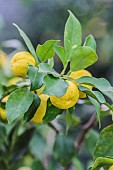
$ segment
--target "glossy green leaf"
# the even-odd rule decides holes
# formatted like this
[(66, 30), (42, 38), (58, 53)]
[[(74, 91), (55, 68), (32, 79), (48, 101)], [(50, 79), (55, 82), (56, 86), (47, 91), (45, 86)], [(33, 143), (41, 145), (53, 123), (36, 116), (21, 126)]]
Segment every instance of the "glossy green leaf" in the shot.
[(53, 154), (56, 160), (62, 164), (60, 165), (67, 165), (71, 162), (74, 155), (75, 155), (75, 151), (74, 144), (73, 140), (69, 137), (62, 135), (58, 135), (56, 138), (53, 150)]
[(46, 74), (46, 73), (39, 72), (39, 69), (36, 67), (29, 65), (28, 72), (27, 73), (27, 77), (29, 77), (31, 82), (31, 90), (36, 90), (42, 86), (43, 84), (43, 79)]
[(49, 60), (48, 58), (48, 63), (51, 69), (52, 68), (54, 67), (54, 58), (50, 58)]
[(84, 47), (79, 47), (75, 52), (74, 50), (73, 58), (71, 60), (70, 65), (71, 71), (75, 71), (79, 70), (84, 69), (90, 66), (96, 62), (98, 58), (97, 54), (95, 53), (93, 49), (87, 46), (82, 46)]
[(98, 78), (86, 76), (82, 77), (76, 80), (77, 83), (81, 84), (85, 84), (93, 86), (98, 89), (98, 90), (102, 92), (113, 91), (113, 89), (110, 83), (104, 78)]
[(98, 102), (105, 105), (111, 110), (113, 110), (112, 106), (108, 103), (106, 101), (103, 95), (103, 94), (98, 91), (93, 91), (83, 86), (79, 86), (79, 90), (80, 90), (86, 94), (87, 95), (93, 98)]
[(94, 98), (90, 97), (88, 97), (90, 101), (93, 105), (95, 107), (97, 118), (99, 122), (99, 129), (101, 127), (100, 116), (100, 105)]
[(16, 90), (11, 93), (6, 104), (6, 108), (8, 123), (10, 124), (19, 117), (23, 115), (25, 114), (23, 113), (26, 113), (33, 101), (33, 94), (27, 89), (29, 88), (23, 87), (25, 88), (20, 88)]
[(25, 113), (23, 118), (25, 122), (26, 122), (30, 121), (33, 117), (38, 108), (40, 104), (40, 100), (38, 96), (34, 94), (33, 95), (33, 101), (27, 112)]
[(65, 52), (64, 47), (60, 46), (54, 46), (53, 48), (55, 52), (59, 57), (64, 67), (65, 67), (68, 61), (67, 62), (67, 58)]
[(104, 157), (111, 156), (112, 158), (113, 154), (113, 139), (112, 141), (113, 137), (113, 125), (109, 125), (109, 126), (103, 129), (100, 134), (99, 139), (97, 142), (94, 152), (94, 159), (98, 158), (99, 157)]
[(43, 118), (44, 123), (45, 122), (49, 122), (55, 119), (58, 115), (62, 114), (63, 110), (58, 108), (53, 105), (52, 104), (49, 98), (47, 102), (47, 107), (45, 115)]
[(38, 59), (34, 48), (30, 40), (26, 34), (25, 34), (23, 30), (19, 28), (19, 26), (14, 23), (13, 24), (18, 30), (26, 45), (31, 53), (34, 57), (37, 63), (38, 63)]
[(106, 101), (103, 95), (98, 91), (93, 91), (83, 86), (79, 86), (79, 90), (80, 90), (85, 93), (89, 96), (95, 99), (99, 102), (102, 103), (106, 103)]
[(102, 157), (98, 157), (95, 161), (93, 167), (88, 169), (91, 170), (100, 170), (100, 168), (106, 165), (113, 165), (113, 159), (111, 158)]
[(51, 75), (46, 75), (43, 80), (44, 84), (45, 84), (45, 88), (43, 92), (43, 93), (47, 94), (51, 96), (55, 96), (59, 97), (63, 96), (66, 92), (68, 85), (68, 83), (64, 80), (60, 78), (57, 78)]
[(69, 60), (74, 57), (73, 54), (73, 53), (76, 49), (76, 48), (80, 46), (82, 42), (82, 34), (81, 25), (77, 18), (75, 17), (71, 11), (69, 11), (69, 16), (65, 26), (64, 35), (64, 44), (65, 52), (67, 60)]
[(60, 77), (60, 74), (55, 71), (54, 69), (49, 66), (49, 64), (45, 63), (40, 63), (39, 66), (39, 72), (41, 72), (47, 74), (51, 74), (55, 77)]
[(84, 46), (88, 46), (91, 47), (95, 52), (96, 50), (96, 42), (93, 36), (92, 35), (88, 35), (85, 40), (84, 45)]
[(41, 62), (44, 62), (48, 59), (53, 57), (55, 53), (54, 54), (53, 46), (57, 44), (59, 41), (60, 40), (48, 40), (42, 45), (39, 44), (36, 49), (36, 52)]

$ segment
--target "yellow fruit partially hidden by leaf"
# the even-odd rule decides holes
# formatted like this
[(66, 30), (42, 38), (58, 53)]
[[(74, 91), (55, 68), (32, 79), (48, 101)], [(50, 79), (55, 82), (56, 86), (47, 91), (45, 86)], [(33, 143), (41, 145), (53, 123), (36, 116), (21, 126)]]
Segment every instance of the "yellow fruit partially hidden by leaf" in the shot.
[(0, 67), (5, 68), (7, 64), (8, 58), (7, 59), (7, 54), (5, 53), (1, 50), (0, 51)]
[(79, 98), (79, 93), (78, 88), (76, 84), (70, 81), (67, 81), (69, 85), (65, 94), (62, 96), (61, 97), (51, 96), (50, 99), (53, 105), (57, 107), (58, 108), (63, 109), (67, 109), (73, 107), (77, 102)]
[(34, 57), (28, 52), (19, 52), (17, 53), (13, 56), (13, 57), (11, 61), (11, 67), (12, 73), (16, 76), (25, 78), (26, 76), (26, 74), (28, 70), (28, 65), (32, 65), (35, 66), (36, 64)]
[(45, 87), (43, 84), (42, 87), (37, 90), (36, 91), (37, 94), (40, 95), (44, 89)]
[(16, 85), (18, 82), (22, 80), (20, 77), (14, 77), (8, 81), (8, 85)]
[(109, 169), (109, 170), (113, 170), (113, 164)]
[(17, 169), (18, 170), (32, 170), (30, 167), (24, 166)]
[[(92, 76), (90, 72), (86, 70), (80, 70), (73, 72), (68, 76), (74, 79), (77, 79), (84, 76), (88, 76), (91, 77)], [(79, 90), (79, 98), (85, 98), (86, 96), (87, 95), (83, 92)], [(91, 91), (93, 87), (88, 85), (82, 84), (81, 85), (83, 86), (90, 89)]]
[[(6, 110), (0, 107), (0, 118), (4, 121), (8, 120), (7, 119)], [(8, 99), (9, 96), (5, 96), (2, 100), (1, 102), (5, 103)]]
[(47, 100), (49, 97), (49, 96), (45, 94), (41, 94), (40, 96), (39, 94), (40, 101), (41, 99), (40, 104), (34, 116), (31, 120), (32, 122), (41, 124), (42, 122), (43, 124), (43, 120), (42, 120), (46, 112), (47, 104)]

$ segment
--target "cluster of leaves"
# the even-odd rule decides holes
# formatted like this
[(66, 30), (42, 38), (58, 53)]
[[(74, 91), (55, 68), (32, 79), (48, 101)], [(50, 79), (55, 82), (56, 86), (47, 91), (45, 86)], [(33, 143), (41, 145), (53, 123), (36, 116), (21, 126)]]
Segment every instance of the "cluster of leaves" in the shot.
[[(64, 95), (67, 89), (68, 85), (67, 80), (70, 80), (69, 76), (70, 72), (79, 70), (84, 69), (90, 66), (96, 62), (98, 58), (96, 52), (96, 43), (92, 35), (87, 36), (83, 45), (82, 44), (82, 35), (81, 26), (79, 22), (73, 14), (69, 11), (70, 14), (65, 26), (64, 35), (64, 47), (58, 45), (59, 40), (48, 40), (42, 45), (39, 44), (35, 50), (31, 42), (25, 33), (15, 24), (26, 44), (29, 50), (34, 57), (36, 61), (37, 65), (36, 67), (30, 65), (28, 69), (27, 75), (27, 79), (21, 83), (17, 85), (8, 87), (3, 84), (0, 85), (0, 98), (2, 99), (5, 95), (10, 94), (10, 95), (6, 104), (7, 117), (9, 125), (17, 119), (23, 118), (24, 122), (28, 122), (34, 115), (36, 111), (40, 104), (40, 100), (38, 96), (31, 91), (35, 91), (40, 88), (44, 85), (43, 93), (51, 96), (55, 96), (59, 97)], [(79, 85), (78, 88), (86, 94), (88, 98), (88, 102), (95, 107), (97, 118), (98, 123), (99, 121), (99, 127), (101, 127), (101, 118), (113, 110), (113, 107), (105, 99), (104, 95), (108, 96), (113, 101), (113, 88), (107, 80), (103, 78), (87, 77), (83, 77), (72, 81), (76, 81)], [(92, 144), (93, 138), (90, 143), (90, 138), (94, 135), (94, 131), (89, 133), (89, 141), (87, 138), (85, 143), (89, 147), (89, 151), (94, 155), (94, 163), (90, 170), (97, 170), (102, 167), (107, 170), (108, 167), (113, 164), (112, 142), (108, 144), (108, 140), (111, 141), (112, 135), (112, 125), (102, 131), (99, 137), (98, 142), (95, 141), (96, 146), (93, 154)], [(75, 160), (75, 148), (73, 140), (69, 138), (59, 134), (56, 138), (53, 150), (54, 157), (61, 165), (65, 167), (70, 166), (70, 163), (72, 163), (81, 170), (82, 170), (82, 166), (80, 166), (77, 155)], [(53, 120), (57, 116), (65, 111), (52, 105), (51, 101), (48, 98), (46, 113), (43, 119), (43, 123), (47, 123)], [(12, 141), (10, 149), (12, 149), (11, 152), (18, 153), (14, 150), (15, 148), (15, 142), (17, 147), (20, 139), (20, 137), (23, 140), (28, 138), (27, 143), (23, 146), (26, 152), (26, 145), (27, 147), (31, 136), (32, 138), (33, 131), (33, 127), (27, 129), (24, 134), (25, 135), (21, 134), (18, 139), (17, 134)], [(66, 115), (63, 119), (67, 122), (67, 126), (66, 130), (68, 130), (72, 125), (76, 127), (80, 124), (80, 119), (76, 117), (72, 114), (74, 108), (70, 108), (72, 109), (67, 110)], [(56, 72), (53, 67), (54, 67), (54, 56), (56, 52), (61, 61), (63, 65), (63, 69), (61, 73)], [(1, 142), (1, 153), (5, 153), (7, 155), (8, 151), (10, 153), (7, 147), (7, 139), (5, 139), (5, 133), (0, 133), (0, 135), (3, 134)], [(19, 153), (10, 157), (9, 164), (13, 164), (11, 159), (20, 159), (21, 153)], [(103, 114), (101, 111), (101, 104), (107, 105), (107, 110)], [(94, 90), (92, 91), (81, 85), (84, 84), (94, 86)], [(12, 131), (8, 131), (8, 136), (11, 138)], [(66, 70), (69, 65), (69, 69), (70, 68), (66, 76), (65, 74)], [(4, 127), (1, 124), (1, 130), (5, 131)], [(3, 148), (4, 141), (6, 143)], [(25, 152), (21, 151), (24, 155)], [(5, 152), (3, 151), (5, 146)]]

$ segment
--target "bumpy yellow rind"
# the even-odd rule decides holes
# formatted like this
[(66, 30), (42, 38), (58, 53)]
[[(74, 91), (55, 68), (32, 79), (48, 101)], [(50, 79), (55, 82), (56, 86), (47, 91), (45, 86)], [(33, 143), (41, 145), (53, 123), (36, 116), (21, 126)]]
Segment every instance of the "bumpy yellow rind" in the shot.
[(109, 170), (113, 170), (113, 164), (109, 169)]
[(73, 107), (77, 102), (79, 98), (79, 93), (78, 88), (76, 84), (70, 81), (67, 81), (69, 85), (65, 94), (62, 96), (61, 97), (51, 96), (50, 99), (53, 105), (57, 107), (58, 108), (63, 109), (67, 109)]
[(7, 59), (7, 54), (5, 53), (1, 50), (0, 51), (0, 67), (5, 68), (7, 64), (8, 58)]
[(32, 65), (35, 66), (36, 64), (34, 57), (28, 52), (19, 52), (17, 53), (13, 56), (13, 57), (11, 61), (11, 70), (14, 75), (20, 77), (25, 78), (26, 76), (26, 74), (28, 70), (28, 65)]
[[(88, 76), (91, 77), (92, 76), (90, 72), (86, 70), (77, 70), (79, 71), (72, 72), (69, 76), (74, 79), (77, 79), (84, 76)], [(86, 98), (86, 94), (83, 92), (79, 90), (79, 98)], [(93, 87), (88, 85), (82, 84), (82, 86), (89, 88), (91, 91)]]
[(33, 122), (38, 124), (42, 124), (43, 122), (43, 120), (42, 120), (46, 112), (47, 104), (47, 100), (49, 97), (49, 96), (45, 94), (41, 94), (40, 96), (39, 94), (40, 101), (41, 99), (40, 104), (34, 116), (31, 120)]
[[(8, 120), (7, 119), (6, 110), (0, 107), (0, 118), (4, 121)], [(7, 101), (9, 96), (7, 96), (3, 98), (2, 101), (2, 102), (6, 102)]]

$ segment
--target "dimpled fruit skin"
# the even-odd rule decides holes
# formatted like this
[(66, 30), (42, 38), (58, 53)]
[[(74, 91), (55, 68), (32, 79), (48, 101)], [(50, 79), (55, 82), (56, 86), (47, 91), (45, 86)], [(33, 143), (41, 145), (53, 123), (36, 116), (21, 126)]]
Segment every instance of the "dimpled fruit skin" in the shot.
[[(0, 118), (4, 121), (8, 120), (7, 119), (6, 110), (0, 107)], [(2, 102), (6, 102), (9, 96), (7, 96), (3, 98), (2, 101)]]
[(61, 97), (51, 96), (50, 99), (53, 105), (57, 107), (58, 108), (63, 109), (67, 109), (75, 105), (77, 102), (79, 98), (79, 92), (77, 87), (76, 84), (70, 81), (67, 81), (69, 85), (65, 94), (62, 96)]
[(42, 120), (46, 112), (47, 102), (47, 98), (48, 100), (49, 96), (45, 94), (41, 94), (40, 96), (39, 94), (39, 97), (41, 101), (41, 102), (34, 116), (31, 120), (32, 122), (41, 124), (42, 123), (44, 122)]
[[(86, 70), (80, 70), (73, 72), (68, 76), (74, 79), (77, 79), (84, 76), (90, 76), (91, 77), (92, 76), (91, 73)], [(79, 90), (79, 98), (85, 98), (86, 96), (86, 94)], [(89, 88), (91, 91), (93, 87), (91, 86), (82, 84), (82, 86)]]
[(34, 57), (28, 52), (19, 52), (17, 53), (13, 56), (13, 57), (11, 61), (11, 69), (12, 73), (16, 76), (25, 78), (26, 76), (26, 74), (28, 70), (28, 65), (32, 65), (35, 66), (36, 64)]
[(4, 68), (5, 66), (6, 68), (7, 61), (7, 57), (6, 53), (4, 53), (1, 49), (0, 51), (0, 67)]
[(109, 169), (109, 170), (113, 170), (113, 164)]

